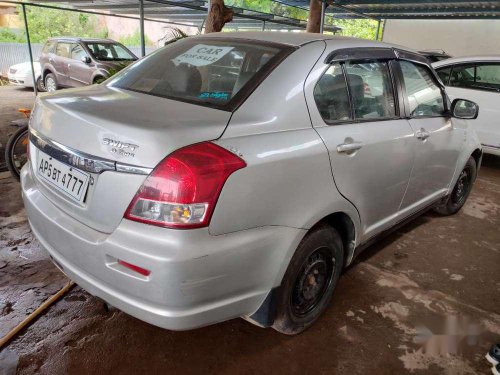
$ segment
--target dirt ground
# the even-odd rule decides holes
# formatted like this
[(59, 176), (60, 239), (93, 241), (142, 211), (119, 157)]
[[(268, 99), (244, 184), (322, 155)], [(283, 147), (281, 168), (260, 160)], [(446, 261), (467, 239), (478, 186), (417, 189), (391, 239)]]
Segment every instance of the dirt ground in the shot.
[[(284, 336), (270, 329), (262, 329), (238, 319), (187, 332), (171, 332), (144, 323), (119, 311), (106, 312), (101, 301), (76, 287), (24, 330), (0, 352), (0, 374), (106, 374), (110, 373), (249, 374), (256, 373), (345, 374), (486, 374), (491, 372), (484, 356), (492, 342), (500, 342), (500, 158), (485, 157), (476, 185), (466, 205), (458, 215), (444, 218), (428, 213), (365, 251), (344, 273), (328, 310), (311, 329), (296, 337)], [(18, 183), (4, 172), (0, 177), (0, 338), (62, 286), (68, 281), (50, 261), (30, 232), (21, 200)]]

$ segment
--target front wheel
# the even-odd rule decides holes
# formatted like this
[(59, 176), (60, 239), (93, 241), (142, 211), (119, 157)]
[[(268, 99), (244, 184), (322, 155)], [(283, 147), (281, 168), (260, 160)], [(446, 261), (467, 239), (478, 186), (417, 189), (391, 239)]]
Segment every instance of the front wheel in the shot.
[(273, 328), (279, 332), (289, 335), (294, 335), (300, 333), (312, 325), (326, 309), (331, 299), (343, 267), (343, 246), (340, 235), (334, 228), (325, 225), (317, 228), (307, 235), (300, 244), (291, 260), (280, 287), (276, 298), (277, 306), (277, 313)]
[(475, 178), (476, 180), (477, 168), (474, 157), (470, 157), (460, 175), (451, 193), (447, 198), (446, 202), (434, 208), (434, 211), (441, 215), (447, 216), (455, 214), (463, 207), (472, 189)]
[(27, 152), (28, 142), (28, 126), (24, 126), (26, 127), (19, 128), (9, 139), (6, 146), (5, 153), (5, 158), (7, 166), (12, 175), (18, 180), (20, 179), (20, 171), (23, 166), (28, 160)]

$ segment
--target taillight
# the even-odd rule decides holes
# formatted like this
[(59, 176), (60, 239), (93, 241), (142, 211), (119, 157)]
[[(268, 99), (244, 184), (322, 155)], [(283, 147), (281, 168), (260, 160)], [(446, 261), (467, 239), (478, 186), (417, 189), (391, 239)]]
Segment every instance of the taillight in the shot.
[(234, 172), (246, 166), (245, 162), (234, 154), (219, 146), (210, 142), (204, 142), (182, 148), (172, 153), (159, 163), (145, 181), (135, 196), (128, 208), (124, 217), (131, 220), (154, 225), (175, 228), (192, 228), (203, 227), (208, 225), (216, 203), (223, 186), (229, 176)]

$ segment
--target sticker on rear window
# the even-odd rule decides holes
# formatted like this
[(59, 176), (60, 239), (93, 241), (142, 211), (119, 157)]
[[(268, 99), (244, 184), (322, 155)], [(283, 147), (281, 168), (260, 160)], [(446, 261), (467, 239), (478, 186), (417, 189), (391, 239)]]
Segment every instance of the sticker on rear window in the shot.
[(225, 47), (210, 45), (198, 44), (187, 51), (178, 56), (172, 60), (175, 64), (186, 63), (196, 66), (203, 66), (211, 64), (219, 60), (231, 51), (235, 47)]
[(208, 99), (225, 100), (229, 100), (229, 93), (227, 92), (201, 92), (198, 97), (202, 99)]

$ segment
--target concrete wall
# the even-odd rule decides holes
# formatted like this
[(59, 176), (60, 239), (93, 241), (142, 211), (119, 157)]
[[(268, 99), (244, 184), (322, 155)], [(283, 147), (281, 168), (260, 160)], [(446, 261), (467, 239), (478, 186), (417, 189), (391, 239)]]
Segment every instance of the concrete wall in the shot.
[(403, 45), (417, 50), (434, 49), (442, 49), (453, 56), (462, 56), (484, 54), (493, 54), (500, 55), (500, 20), (387, 20), (384, 31), (383, 40), (387, 42)]

